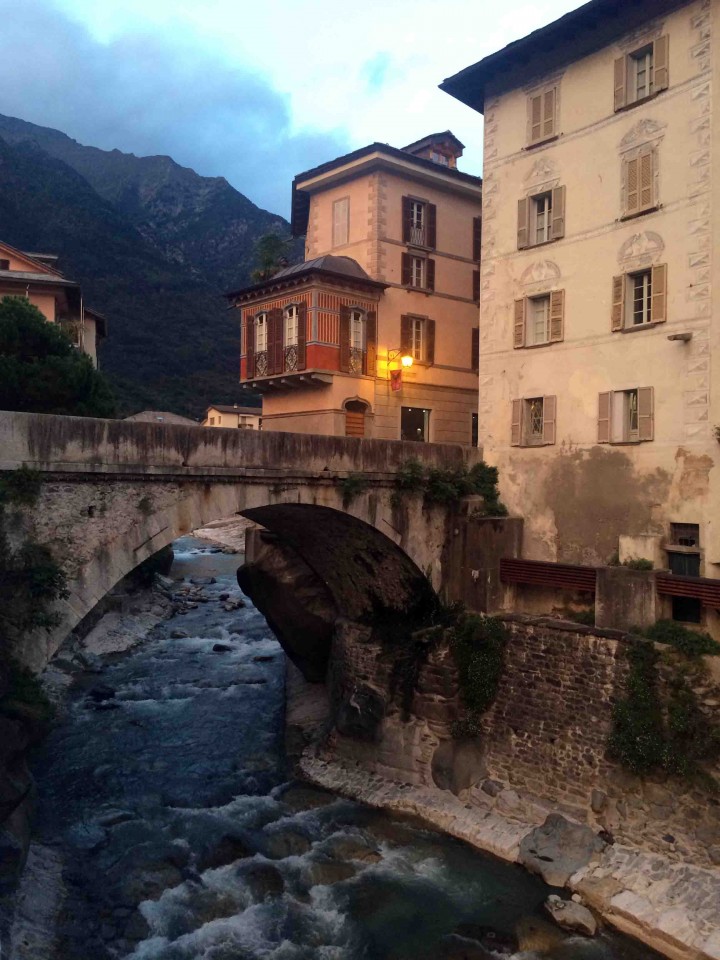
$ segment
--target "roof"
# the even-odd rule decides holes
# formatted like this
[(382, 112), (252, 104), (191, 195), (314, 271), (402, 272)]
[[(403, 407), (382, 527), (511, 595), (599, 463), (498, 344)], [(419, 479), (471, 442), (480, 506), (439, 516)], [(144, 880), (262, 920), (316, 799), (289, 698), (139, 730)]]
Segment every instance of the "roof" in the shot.
[(0, 279), (7, 280), (15, 280), (48, 283), (65, 287), (77, 288), (79, 286), (76, 282), (68, 280), (55, 273), (4, 270), (0, 270)]
[[(375, 153), (383, 154), (388, 157), (401, 160), (424, 171), (431, 171), (439, 176), (451, 178), (461, 183), (481, 186), (482, 178), (462, 172), (455, 168), (439, 164), (426, 158), (416, 156), (405, 149), (396, 148), (380, 142), (375, 142), (296, 175), (293, 181), (291, 222), (292, 232), (295, 237), (304, 235), (307, 229), (310, 198), (298, 185), (306, 180), (315, 178)], [(411, 144), (411, 148), (417, 145)]]
[(451, 141), (454, 146), (462, 151), (466, 146), (449, 130), (430, 134), (402, 148), (403, 152), (409, 152), (426, 146), (436, 142), (444, 142)]
[(262, 406), (256, 406), (250, 407), (235, 405), (210, 404), (206, 411), (215, 410), (221, 413), (237, 414), (240, 415), (262, 416)]
[(11, 252), (18, 257), (22, 259), (29, 260), (41, 267), (43, 271), (50, 270), (54, 276), (59, 277), (63, 276), (61, 272), (47, 263), (35, 258), (38, 256), (42, 257), (43, 255), (31, 254), (21, 251), (4, 241), (0, 241), (0, 248), (3, 248)]
[(688, 4), (691, 0), (591, 0), (570, 13), (516, 41), (457, 73), (440, 84), (440, 89), (483, 114), (488, 90), (495, 94), (514, 89), (525, 84), (536, 76), (548, 74), (574, 61), (594, 53), (613, 42), (618, 38), (640, 27), (649, 19), (654, 19), (671, 10)]
[(161, 422), (199, 426), (197, 421), (171, 412), (165, 411), (144, 410), (136, 414), (123, 418), (128, 421), (139, 422)]
[(232, 299), (242, 295), (248, 295), (298, 280), (303, 280), (315, 276), (337, 281), (344, 280), (383, 290), (389, 285), (373, 280), (353, 258), (342, 256), (326, 255), (284, 268), (267, 280), (224, 294), (227, 298)]

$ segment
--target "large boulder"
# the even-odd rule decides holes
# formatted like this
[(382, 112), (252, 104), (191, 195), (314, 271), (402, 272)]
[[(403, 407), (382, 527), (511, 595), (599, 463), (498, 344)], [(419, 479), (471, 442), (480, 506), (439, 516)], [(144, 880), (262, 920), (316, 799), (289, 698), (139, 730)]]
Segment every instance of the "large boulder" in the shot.
[(338, 732), (353, 739), (371, 742), (379, 741), (380, 729), (386, 711), (386, 703), (384, 697), (371, 687), (363, 684), (358, 684), (353, 688), (344, 692), (336, 708), (335, 723)]
[(445, 740), (440, 743), (433, 754), (431, 766), (434, 783), (441, 789), (448, 790), (456, 795), (472, 786), (486, 776), (486, 768), (481, 744), (475, 740)]
[(572, 823), (559, 814), (550, 814), (542, 826), (536, 828), (524, 837), (520, 845), (519, 862), (532, 872), (541, 876), (544, 881), (551, 886), (563, 887), (577, 870), (586, 865), (600, 854), (606, 845), (588, 826)]

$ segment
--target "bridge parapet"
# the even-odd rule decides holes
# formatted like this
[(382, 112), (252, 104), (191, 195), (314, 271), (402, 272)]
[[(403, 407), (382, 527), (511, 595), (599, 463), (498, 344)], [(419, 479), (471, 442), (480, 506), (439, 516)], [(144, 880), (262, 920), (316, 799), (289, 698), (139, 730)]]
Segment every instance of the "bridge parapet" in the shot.
[(295, 478), (321, 479), (323, 474), (346, 475), (350, 473), (364, 473), (368, 479), (387, 480), (405, 461), (414, 458), (429, 466), (445, 467), (471, 465), (481, 459), (481, 451), (459, 445), (441, 445), (276, 432), (205, 428), (173, 424), (149, 423), (9, 412), (0, 412), (0, 469), (7, 470), (23, 465), (45, 472), (169, 475), (191, 477), (272, 477), (281, 474)]

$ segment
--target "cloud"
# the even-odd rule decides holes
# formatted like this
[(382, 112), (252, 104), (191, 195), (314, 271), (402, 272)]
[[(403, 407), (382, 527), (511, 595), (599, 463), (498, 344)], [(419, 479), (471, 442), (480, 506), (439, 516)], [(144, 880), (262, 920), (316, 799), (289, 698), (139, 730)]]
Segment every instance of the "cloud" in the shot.
[(381, 51), (363, 64), (362, 71), (362, 75), (366, 83), (367, 89), (372, 92), (377, 92), (387, 81), (393, 66), (393, 59), (389, 52)]
[(0, 112), (59, 129), (85, 144), (144, 155), (164, 154), (206, 176), (224, 175), (236, 188), (267, 209), (287, 215), (293, 175), (349, 150), (348, 136), (342, 131), (293, 130), (288, 97), (276, 91), (264, 77), (247, 69), (239, 58), (236, 64), (182, 27), (164, 34), (127, 33), (107, 45), (94, 40), (83, 26), (68, 19), (43, 0), (24, 0), (23, 4), (0, 0)]

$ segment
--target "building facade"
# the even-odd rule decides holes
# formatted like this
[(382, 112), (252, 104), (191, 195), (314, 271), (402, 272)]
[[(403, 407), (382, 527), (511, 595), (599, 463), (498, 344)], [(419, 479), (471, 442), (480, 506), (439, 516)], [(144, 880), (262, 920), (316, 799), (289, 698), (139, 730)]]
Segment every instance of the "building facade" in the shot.
[[(718, 473), (720, 402), (712, 371), (720, 359), (718, 260), (712, 255), (720, 229), (713, 164), (720, 131), (712, 92), (719, 80), (720, 1), (673, 2), (669, 0), (593, 0), (568, 15), (446, 80), (441, 87), (485, 116), (485, 146), (479, 372), (479, 433), (487, 461), (499, 466), (502, 495), (512, 512), (525, 516), (523, 555), (529, 559), (595, 565), (642, 556), (675, 573), (713, 578), (720, 576), (720, 484)], [(676, 601), (673, 612), (677, 619), (701, 620), (717, 632), (718, 616), (711, 606)]]
[(235, 405), (215, 405), (208, 407), (202, 425), (206, 427), (218, 427), (236, 429), (260, 430), (262, 421), (262, 407), (257, 407)]
[(448, 132), (427, 137), (402, 150), (376, 143), (295, 177), (293, 188), (293, 234), (306, 237), (305, 262), (281, 271), (267, 282), (227, 295), (241, 313), (241, 379), (249, 388), (263, 394), (263, 419), (266, 429), (471, 444), (477, 413), (477, 373), (474, 368), (481, 226), (481, 180), (456, 169), (463, 146)]
[(84, 306), (79, 285), (67, 279), (57, 268), (57, 256), (48, 254), (24, 253), (0, 241), (0, 298), (7, 296), (24, 296), (41, 311), (49, 322), (60, 324), (69, 335), (78, 349), (90, 356), (94, 366), (98, 365), (97, 352), (99, 342), (107, 335), (107, 320), (100, 314)]

